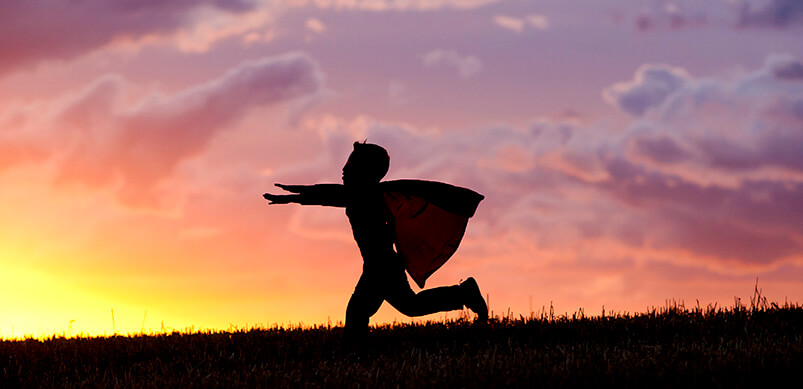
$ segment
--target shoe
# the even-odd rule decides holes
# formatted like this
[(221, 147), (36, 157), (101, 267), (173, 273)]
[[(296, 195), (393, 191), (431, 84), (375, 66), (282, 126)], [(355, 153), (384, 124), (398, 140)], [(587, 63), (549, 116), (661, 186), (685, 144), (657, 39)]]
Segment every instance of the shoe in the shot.
[(486, 322), (488, 319), (488, 308), (486, 302), (481, 293), (477, 283), (473, 277), (469, 277), (468, 279), (460, 284), (460, 288), (462, 289), (464, 298), (464, 305), (476, 314), (478, 315), (477, 320), (479, 322)]

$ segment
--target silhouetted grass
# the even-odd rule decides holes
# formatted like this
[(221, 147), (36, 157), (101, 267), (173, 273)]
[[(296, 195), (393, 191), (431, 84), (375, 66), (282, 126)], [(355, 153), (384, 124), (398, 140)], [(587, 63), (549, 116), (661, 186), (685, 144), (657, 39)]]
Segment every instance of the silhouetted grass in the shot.
[(488, 325), (474, 326), (467, 320), (376, 326), (361, 348), (342, 342), (342, 327), (252, 329), (232, 332), (176, 333), (146, 336), (29, 340), (0, 342), (0, 387), (297, 387), (433, 387), (548, 387), (612, 385), (630, 387), (756, 387), (799, 386), (803, 357), (803, 306), (795, 304), (768, 304), (759, 298), (748, 308), (738, 304), (725, 310), (712, 307), (687, 309), (676, 304), (636, 315), (610, 314), (600, 317), (586, 317), (581, 313), (557, 317), (546, 312), (529, 317), (495, 318)]

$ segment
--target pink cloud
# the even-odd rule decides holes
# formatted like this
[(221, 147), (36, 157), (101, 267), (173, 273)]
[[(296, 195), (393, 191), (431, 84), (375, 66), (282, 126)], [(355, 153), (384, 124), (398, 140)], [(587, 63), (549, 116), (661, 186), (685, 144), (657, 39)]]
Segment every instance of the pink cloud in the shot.
[(500, 27), (517, 33), (521, 33), (525, 31), (525, 29), (532, 28), (539, 30), (545, 30), (549, 28), (550, 24), (549, 18), (547, 16), (539, 14), (530, 14), (522, 17), (518, 17), (505, 15), (497, 15), (492, 19), (496, 25)]
[(23, 141), (5, 138), (0, 138), (0, 172), (6, 169), (21, 163), (27, 163), (36, 161), (40, 161), (46, 158), (49, 154), (43, 148), (33, 142), (23, 140)]
[[(250, 110), (317, 95), (323, 88), (323, 77), (316, 63), (305, 54), (292, 53), (240, 63), (218, 78), (186, 88), (172, 95), (152, 94), (130, 107), (120, 107), (116, 97), (125, 93), (126, 82), (118, 76), (102, 77), (74, 96), (66, 99), (44, 114), (47, 123), (39, 123), (36, 132), (22, 138), (37, 146), (31, 150), (45, 149), (57, 168), (59, 183), (78, 183), (95, 188), (118, 187), (118, 197), (127, 204), (154, 205), (159, 203), (158, 186), (173, 173), (181, 162), (202, 154), (212, 138), (234, 124)], [(2, 142), (0, 147), (17, 150), (19, 142)]]
[(314, 18), (308, 18), (305, 23), (305, 27), (308, 31), (319, 34), (323, 33), (326, 29), (326, 25), (318, 19)]
[(182, 27), (193, 23), (193, 11), (208, 8), (227, 13), (244, 13), (255, 8), (255, 3), (248, 0), (223, 1), (217, 0), (139, 1), (135, 0), (113, 1), (98, 0), (78, 1), (57, 0), (44, 2), (36, 1), (15, 1), (4, 5), (4, 11), (0, 13), (0, 61), (0, 74), (42, 61), (71, 59), (102, 47), (117, 39), (134, 39), (146, 36), (173, 32)]
[(297, 0), (289, 3), (289, 5), (297, 7), (311, 5), (321, 8), (326, 9), (332, 8), (340, 10), (352, 10), (382, 12), (387, 11), (423, 11), (438, 10), (446, 8), (463, 9), (472, 9), (481, 7), (500, 1), (498, 0), (409, 0), (405, 1), (385, 0)]

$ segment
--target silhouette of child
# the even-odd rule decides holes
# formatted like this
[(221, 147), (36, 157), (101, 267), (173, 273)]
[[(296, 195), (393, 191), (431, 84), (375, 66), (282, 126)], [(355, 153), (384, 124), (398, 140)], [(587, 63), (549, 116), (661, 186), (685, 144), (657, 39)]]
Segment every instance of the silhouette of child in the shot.
[[(349, 301), (346, 312), (345, 333), (347, 337), (358, 338), (367, 333), (370, 317), (377, 312), (384, 300), (400, 312), (408, 316), (420, 316), (438, 312), (462, 309), (464, 305), (478, 315), (478, 321), (485, 322), (488, 316), (487, 306), (475, 280), (470, 278), (458, 285), (428, 289), (415, 293), (408, 284), (405, 267), (422, 288), (424, 280), (447, 260), (456, 249), (468, 219), (472, 215), (482, 196), (470, 190), (435, 182), (408, 180), (380, 182), (389, 169), (389, 154), (379, 145), (355, 142), (351, 153), (342, 171), (342, 184), (292, 185), (274, 184), (279, 188), (295, 194), (277, 195), (266, 193), (262, 196), (273, 204), (297, 203), (304, 205), (316, 205), (344, 207), (364, 262), (362, 274)], [(395, 229), (398, 224), (388, 204), (403, 204), (426, 191), (435, 192), (428, 197), (436, 197), (437, 206), (425, 200), (407, 218), (411, 220), (428, 212), (436, 219), (448, 220), (450, 216), (462, 220), (462, 230), (457, 226), (457, 234), (449, 240), (438, 235), (441, 231), (425, 231), (434, 225), (427, 219), (422, 219), (426, 224), (411, 224), (415, 230), (409, 234), (425, 235), (423, 239), (408, 245), (411, 258), (415, 257), (427, 239), (447, 240), (431, 254), (424, 252), (429, 258), (423, 273), (395, 250), (401, 248)], [(393, 208), (400, 219), (404, 217), (399, 209), (405, 209), (400, 205)], [(398, 195), (406, 190), (414, 195)]]

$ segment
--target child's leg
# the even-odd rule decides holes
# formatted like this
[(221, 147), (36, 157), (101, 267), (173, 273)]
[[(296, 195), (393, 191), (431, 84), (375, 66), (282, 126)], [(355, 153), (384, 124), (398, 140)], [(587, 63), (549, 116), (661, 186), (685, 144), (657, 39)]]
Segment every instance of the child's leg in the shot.
[(486, 321), (488, 317), (488, 310), (485, 302), (474, 279), (470, 278), (459, 285), (422, 290), (416, 294), (412, 290), (406, 280), (397, 286), (396, 292), (385, 298), (391, 305), (402, 313), (408, 316), (420, 316), (438, 312), (463, 309), (464, 304), (478, 315), (478, 320), (482, 322)]
[(377, 288), (378, 284), (376, 279), (363, 274), (357, 284), (347, 306), (345, 326), (345, 336), (352, 338), (360, 338), (366, 334), (368, 330), (369, 322), (370, 317), (377, 312), (384, 300), (380, 292)]
[(459, 285), (435, 288), (423, 290), (418, 293), (413, 292), (405, 278), (404, 283), (399, 285), (392, 295), (386, 298), (389, 303), (403, 314), (411, 317), (427, 315), (432, 313), (463, 309), (465, 297), (463, 291)]

